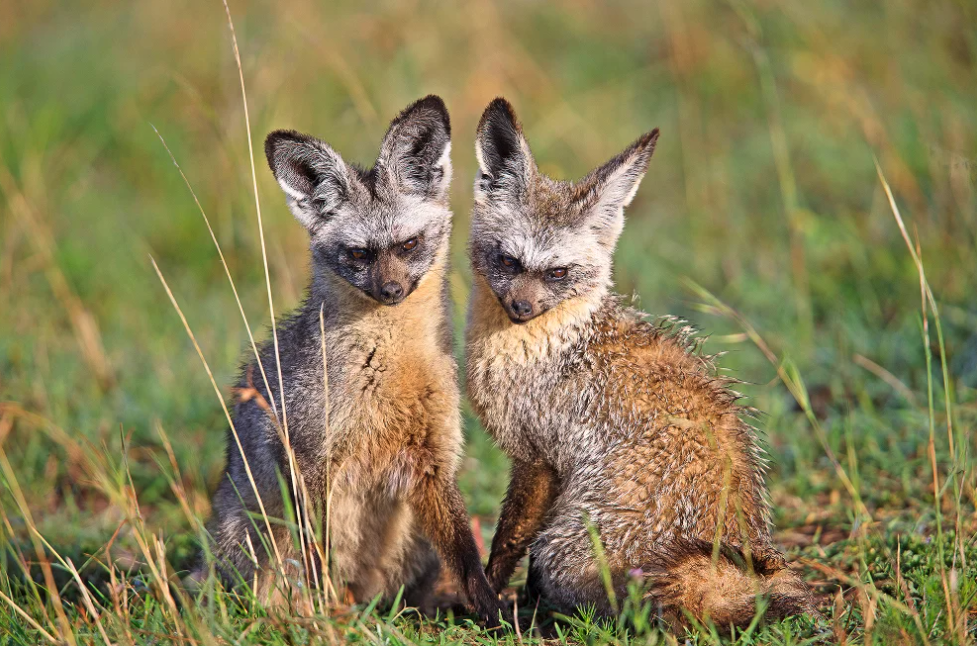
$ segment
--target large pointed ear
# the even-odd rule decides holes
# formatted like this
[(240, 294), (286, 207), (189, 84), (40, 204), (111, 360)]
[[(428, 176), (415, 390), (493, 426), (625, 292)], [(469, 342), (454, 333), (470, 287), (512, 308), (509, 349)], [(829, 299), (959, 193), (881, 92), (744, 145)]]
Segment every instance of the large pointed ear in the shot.
[(632, 201), (646, 172), (659, 135), (657, 128), (642, 136), (625, 150), (583, 179), (577, 184), (582, 190), (581, 205), (586, 223), (597, 235), (602, 244), (613, 246), (622, 231), (624, 223), (623, 211)]
[(448, 112), (442, 99), (434, 95), (429, 95), (405, 108), (392, 122), (382, 142), (376, 164), (380, 179), (391, 188), (405, 193), (421, 195), (437, 200), (446, 199), (452, 172), (450, 157), (450, 122)]
[(479, 169), (475, 184), (475, 201), (482, 201), (502, 195), (511, 196), (519, 193), (526, 185), (530, 171), (534, 166), (530, 150), (511, 104), (501, 97), (492, 101), (483, 113), (477, 129), (475, 146)]
[(338, 153), (323, 142), (313, 137), (288, 130), (277, 130), (268, 135), (265, 144), (265, 150), (269, 165), (276, 179), (286, 195), (289, 208), (295, 216), (307, 229), (312, 230), (349, 198), (351, 187), (351, 178), (348, 168)]

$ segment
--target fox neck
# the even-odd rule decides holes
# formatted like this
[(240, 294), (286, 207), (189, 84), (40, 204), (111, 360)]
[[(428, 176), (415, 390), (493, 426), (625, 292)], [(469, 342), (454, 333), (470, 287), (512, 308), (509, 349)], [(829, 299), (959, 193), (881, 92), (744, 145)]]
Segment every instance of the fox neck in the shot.
[(590, 329), (595, 314), (602, 304), (608, 290), (596, 290), (584, 296), (568, 299), (526, 323), (518, 324), (510, 320), (484, 277), (476, 274), (474, 282), (466, 334), (470, 350), (477, 353), (480, 349), (487, 356), (503, 356), (521, 363), (540, 361), (557, 356), (577, 343)]

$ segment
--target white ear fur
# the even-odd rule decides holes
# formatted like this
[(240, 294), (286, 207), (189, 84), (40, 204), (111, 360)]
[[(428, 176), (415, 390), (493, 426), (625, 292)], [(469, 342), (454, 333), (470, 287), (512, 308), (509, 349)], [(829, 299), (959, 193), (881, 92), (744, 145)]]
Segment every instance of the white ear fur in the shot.
[(491, 176), (487, 167), (481, 139), (476, 136), (475, 145), (475, 150), (476, 158), (480, 173), (487, 176)]
[(484, 203), (487, 199), (492, 179), (491, 175), (487, 170), (480, 140), (476, 137), (475, 146), (475, 151), (478, 168), (475, 178), (473, 190), (475, 202), (480, 204)]
[(348, 169), (341, 156), (325, 143), (312, 137), (291, 131), (275, 131), (268, 136), (265, 147), (269, 165), (285, 195), (290, 210), (299, 222), (309, 230), (321, 223), (322, 219), (339, 206), (347, 197), (350, 190), (350, 178)]
[(439, 200), (444, 199), (450, 184), (451, 175), (450, 152), (450, 120), (444, 103), (438, 96), (430, 95), (408, 106), (393, 120), (381, 144), (376, 165), (381, 171), (381, 179), (387, 187), (406, 193), (420, 195)]
[(305, 199), (309, 196), (305, 194), (289, 185), (285, 180), (281, 179), (278, 182), (286, 196), (294, 200), (301, 200)]
[(601, 242), (611, 246), (615, 244), (624, 226), (624, 208), (630, 205), (646, 172), (658, 138), (658, 129), (644, 135), (626, 150), (595, 171), (585, 180), (594, 182), (593, 192), (596, 192), (596, 198), (588, 210), (586, 218), (591, 229), (597, 233)]
[(504, 98), (497, 98), (491, 102), (483, 113), (477, 129), (475, 141), (475, 152), (479, 167), (474, 189), (476, 202), (483, 202), (493, 194), (498, 193), (503, 195), (515, 192), (523, 187), (534, 164), (529, 146), (522, 133), (515, 113), (511, 105)]
[(448, 141), (441, 155), (435, 164), (435, 169), (440, 169), (440, 177), (436, 179), (432, 187), (432, 191), (438, 198), (442, 198), (446, 196), (450, 187), (453, 174), (453, 169), (450, 156), (451, 152), (451, 142)]

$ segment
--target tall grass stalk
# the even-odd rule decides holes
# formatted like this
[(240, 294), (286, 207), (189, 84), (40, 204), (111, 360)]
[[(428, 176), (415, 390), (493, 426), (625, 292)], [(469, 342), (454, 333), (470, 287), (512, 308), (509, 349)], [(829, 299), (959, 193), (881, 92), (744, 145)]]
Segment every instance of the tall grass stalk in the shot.
[(307, 541), (305, 528), (309, 521), (300, 517), (310, 518), (309, 511), (310, 502), (300, 495), (299, 481), (301, 477), (294, 451), (291, 445), (287, 415), (285, 390), (283, 380), (275, 311), (270, 278), (258, 187), (245, 79), (234, 24), (227, 0), (222, 0), (231, 34), (234, 54), (241, 91), (241, 97), (244, 114), (257, 221), (269, 310), (276, 364), (281, 408), (281, 427), (283, 431), (285, 450), (289, 463), (289, 473), (295, 505), (296, 521), (302, 558), (308, 572), (308, 556), (311, 546), (307, 545)]
[[(257, 348), (253, 333), (246, 314), (235, 283), (230, 271), (220, 244), (213, 229), (210, 221), (192, 186), (162, 135), (155, 126), (150, 124), (180, 175), (192, 197), (203, 219), (213, 243), (216, 249), (246, 330), (253, 354), (258, 365), (266, 391), (272, 393), (264, 366)], [(270, 405), (277, 421), (281, 423), (278, 419), (277, 405), (274, 397), (271, 397)]]
[(262, 519), (266, 527), (276, 560), (280, 568), (284, 571), (284, 562), (272, 529), (269, 517), (265, 509), (264, 503), (256, 485), (249, 461), (227, 405), (205, 357), (178, 303), (155, 260), (151, 257), (149, 258), (167, 294), (172, 305), (176, 310), (193, 345), (204, 367), (213, 388), (216, 396), (219, 401), (243, 461), (245, 471), (259, 507)]
[(947, 439), (951, 462), (947, 475), (954, 489), (955, 516), (957, 540), (954, 544), (954, 561), (958, 545), (960, 560), (965, 563), (966, 559), (962, 541), (962, 511), (960, 507), (961, 493), (957, 475), (961, 468), (958, 462), (953, 430), (950, 380), (941, 320), (937, 303), (927, 279), (918, 244), (913, 246), (893, 193), (876, 158), (875, 167), (894, 218), (919, 275), (921, 303), (922, 337), (926, 362), (927, 391), (928, 399), (927, 405), (929, 424), (928, 451), (932, 469), (934, 504), (934, 513), (936, 521), (940, 573), (946, 604), (947, 622), (957, 644), (967, 643), (966, 618), (962, 616), (956, 585), (949, 579), (956, 579), (956, 572), (947, 573), (944, 555), (945, 538), (943, 533), (942, 502), (943, 490), (940, 485), (935, 443), (935, 415), (934, 388), (932, 372), (932, 352), (929, 331), (929, 319), (931, 313), (936, 328), (943, 382), (944, 408), (946, 417)]

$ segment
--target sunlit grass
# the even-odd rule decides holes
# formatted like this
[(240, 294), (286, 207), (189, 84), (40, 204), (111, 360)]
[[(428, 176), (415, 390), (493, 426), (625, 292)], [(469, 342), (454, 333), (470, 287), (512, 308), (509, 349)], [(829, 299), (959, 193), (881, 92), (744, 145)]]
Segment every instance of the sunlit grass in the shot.
[[(977, 163), (976, 8), (967, 3), (901, 0), (876, 7), (819, 3), (576, 3), (571, 6), (513, 3), (398, 4), (230, 2), (233, 36), (222, 4), (186, 2), (74, 7), (44, 0), (0, 9), (0, 427), (0, 643), (203, 644), (537, 642), (543, 637), (563, 643), (974, 643), (977, 620), (977, 525), (974, 456), (977, 413)], [(329, 593), (327, 572), (303, 608), (270, 608), (245, 587), (229, 593), (212, 577), (192, 591), (185, 582), (203, 540), (211, 493), (223, 466), (229, 388), (239, 361), (274, 333), (259, 326), (297, 303), (308, 270), (306, 243), (250, 143), (277, 126), (315, 132), (351, 159), (368, 164), (387, 117), (429, 91), (443, 95), (452, 114), (456, 213), (452, 291), (460, 327), (469, 277), (465, 256), (475, 120), (491, 98), (504, 93), (523, 115), (541, 166), (555, 176), (578, 177), (650, 127), (662, 128), (661, 145), (634, 204), (616, 258), (619, 290), (639, 294), (645, 311), (686, 316), (713, 337), (706, 348), (741, 380), (766, 434), (777, 539), (821, 596), (821, 617), (755, 625), (737, 635), (709, 626), (680, 637), (662, 633), (640, 598), (619, 599), (621, 620), (602, 624), (586, 612), (557, 622), (545, 608), (520, 608), (522, 631), (506, 636), (486, 634), (447, 601), (436, 619), (374, 604), (351, 608)], [(466, 415), (467, 452), (460, 481), (487, 544), (506, 482), (506, 463), (470, 415)], [(329, 553), (308, 508), (288, 519), (295, 540)], [(268, 403), (287, 433), (284, 401)], [(283, 486), (301, 494), (301, 476)]]

